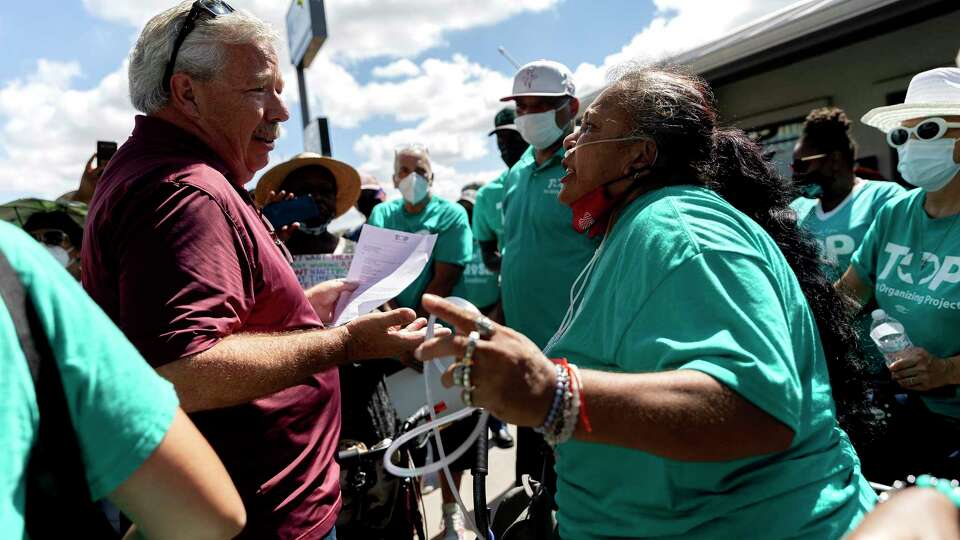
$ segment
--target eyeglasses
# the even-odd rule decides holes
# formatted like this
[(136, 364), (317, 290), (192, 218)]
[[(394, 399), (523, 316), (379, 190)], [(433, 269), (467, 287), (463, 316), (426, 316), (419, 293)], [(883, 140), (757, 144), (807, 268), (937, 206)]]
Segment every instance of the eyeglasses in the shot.
[(918, 140), (931, 141), (943, 137), (949, 128), (960, 128), (960, 123), (948, 122), (942, 118), (936, 117), (924, 120), (914, 127), (896, 127), (887, 134), (887, 141), (890, 146), (896, 148), (905, 145), (912, 135), (915, 135)]
[(823, 158), (827, 156), (827, 154), (823, 153), (794, 159), (790, 166), (792, 171), (799, 174), (803, 174), (807, 172), (810, 164), (809, 162), (814, 160)]
[(233, 7), (221, 0), (196, 0), (193, 4), (182, 26), (174, 43), (170, 59), (166, 66), (161, 84), (164, 92), (170, 92), (170, 80), (174, 72), (177, 55), (183, 43), (190, 32), (195, 28), (196, 22), (203, 15), (207, 15), (213, 18), (235, 12)]
[(54, 229), (46, 229), (44, 230), (38, 230), (30, 233), (35, 240), (44, 244), (58, 246), (62, 245), (67, 237), (66, 233), (60, 230)]

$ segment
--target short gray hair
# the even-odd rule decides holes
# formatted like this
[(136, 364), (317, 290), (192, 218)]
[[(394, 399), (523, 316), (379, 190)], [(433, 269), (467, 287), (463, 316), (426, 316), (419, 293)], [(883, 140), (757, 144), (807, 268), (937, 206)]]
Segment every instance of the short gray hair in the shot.
[(402, 144), (395, 148), (394, 171), (397, 170), (399, 163), (399, 157), (402, 155), (408, 155), (417, 156), (426, 160), (432, 170), (432, 165), (428, 148), (426, 146), (419, 143)]
[[(211, 80), (218, 76), (226, 60), (226, 45), (249, 44), (275, 51), (280, 36), (272, 27), (244, 10), (239, 9), (232, 13), (215, 17), (201, 17), (183, 43), (177, 56), (174, 72), (183, 72), (199, 80)], [(170, 94), (162, 88), (164, 71), (171, 55), (175, 40), (194, 2), (188, 0), (158, 14), (148, 21), (131, 52), (128, 71), (130, 99), (134, 107), (145, 114), (155, 113), (168, 104)]]

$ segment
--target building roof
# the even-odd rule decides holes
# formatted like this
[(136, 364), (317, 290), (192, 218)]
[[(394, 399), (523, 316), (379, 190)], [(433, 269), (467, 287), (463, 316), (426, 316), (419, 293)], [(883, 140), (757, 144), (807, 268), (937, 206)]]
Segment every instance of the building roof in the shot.
[[(724, 37), (665, 59), (666, 63), (684, 65), (715, 85), (777, 67), (894, 29), (903, 27), (960, 8), (960, 3), (955, 0), (802, 0), (733, 30)], [(583, 98), (589, 103), (599, 91)]]

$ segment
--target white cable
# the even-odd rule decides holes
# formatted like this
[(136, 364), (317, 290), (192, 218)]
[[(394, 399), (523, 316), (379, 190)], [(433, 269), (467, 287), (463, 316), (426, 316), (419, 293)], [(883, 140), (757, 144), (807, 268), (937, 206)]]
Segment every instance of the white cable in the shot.
[(603, 239), (590, 260), (577, 277), (572, 284), (569, 292), (570, 304), (557, 330), (543, 349), (544, 354), (549, 354), (549, 352), (566, 333), (582, 309), (582, 302), (578, 307), (577, 303), (586, 289), (590, 278), (603, 250), (606, 240), (609, 235), (605, 235)]
[[(449, 488), (453, 494), (468, 526), (472, 529), (479, 540), (489, 537), (486, 533), (481, 534), (464, 504), (448, 466), (472, 448), (475, 441), (481, 434), (485, 434), (489, 413), (483, 410), (476, 426), (464, 443), (448, 456), (445, 452), (438, 427), (472, 415), (476, 408), (468, 407), (441, 419), (436, 418), (431, 389), (425, 372), (423, 376), (427, 404), (431, 421), (402, 435), (394, 441), (384, 454), (384, 466), (387, 471), (398, 477), (419, 477), (442, 469)], [(421, 467), (401, 468), (392, 464), (392, 457), (405, 443), (428, 431), (431, 431), (440, 456), (439, 460)], [(448, 297), (447, 300), (480, 316), (480, 312), (473, 304), (459, 297)], [(426, 340), (434, 338), (435, 315), (431, 315), (427, 324)], [(428, 370), (430, 366), (424, 366), (424, 371)]]

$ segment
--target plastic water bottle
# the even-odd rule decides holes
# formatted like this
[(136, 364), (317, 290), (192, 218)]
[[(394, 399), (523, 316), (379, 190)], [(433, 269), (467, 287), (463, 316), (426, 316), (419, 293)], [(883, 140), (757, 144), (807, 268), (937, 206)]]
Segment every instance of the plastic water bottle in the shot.
[(881, 309), (877, 309), (872, 312), (872, 317), (873, 321), (871, 326), (870, 335), (880, 352), (884, 354), (887, 367), (895, 361), (895, 354), (907, 348), (912, 347), (912, 343), (906, 333), (902, 324)]

